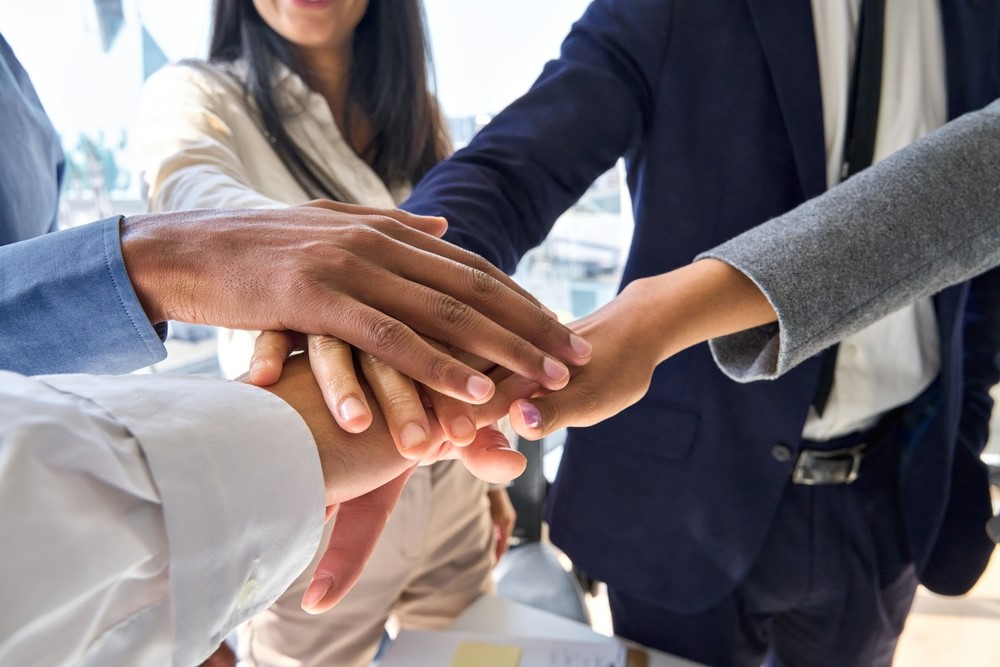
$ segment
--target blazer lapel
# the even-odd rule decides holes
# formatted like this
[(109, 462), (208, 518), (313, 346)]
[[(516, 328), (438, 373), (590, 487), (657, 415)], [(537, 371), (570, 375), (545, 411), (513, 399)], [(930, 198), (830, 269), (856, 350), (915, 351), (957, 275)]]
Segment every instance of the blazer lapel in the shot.
[(803, 193), (806, 199), (816, 196), (826, 190), (826, 162), (822, 104), (818, 62), (810, 2), (806, 0), (747, 0), (751, 16), (762, 45), (791, 144)]

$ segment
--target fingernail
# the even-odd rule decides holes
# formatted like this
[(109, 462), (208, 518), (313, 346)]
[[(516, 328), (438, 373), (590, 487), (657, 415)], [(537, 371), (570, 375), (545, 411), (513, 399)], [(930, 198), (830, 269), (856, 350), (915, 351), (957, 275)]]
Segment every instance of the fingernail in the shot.
[(451, 422), (451, 433), (454, 438), (463, 441), (471, 440), (475, 436), (476, 430), (474, 423), (468, 417), (463, 415), (455, 419)]
[(254, 359), (250, 365), (249, 369), (249, 373), (252, 377), (257, 370), (265, 366), (266, 362), (262, 360)]
[(592, 352), (592, 345), (584, 339), (574, 334), (571, 334), (570, 339), (571, 345), (579, 357), (589, 357)]
[(570, 373), (567, 367), (551, 358), (545, 357), (543, 364), (544, 371), (549, 378), (556, 381), (561, 381)]
[(518, 405), (518, 408), (527, 427), (533, 430), (540, 429), (542, 425), (542, 420), (540, 412), (533, 404), (527, 402), (523, 402)]
[(301, 605), (304, 610), (308, 611), (315, 607), (324, 597), (333, 585), (333, 576), (327, 573), (322, 573), (315, 576), (309, 585), (302, 599)]
[(340, 406), (340, 413), (341, 419), (345, 422), (350, 422), (358, 418), (365, 416), (368, 412), (363, 402), (354, 397), (349, 397), (342, 402)]
[(400, 433), (400, 443), (403, 449), (409, 449), (422, 444), (427, 441), (427, 434), (424, 428), (415, 423), (410, 423), (405, 425)]
[(489, 395), (493, 388), (493, 384), (489, 379), (474, 375), (469, 378), (467, 382), (467, 391), (474, 400), (483, 400)]

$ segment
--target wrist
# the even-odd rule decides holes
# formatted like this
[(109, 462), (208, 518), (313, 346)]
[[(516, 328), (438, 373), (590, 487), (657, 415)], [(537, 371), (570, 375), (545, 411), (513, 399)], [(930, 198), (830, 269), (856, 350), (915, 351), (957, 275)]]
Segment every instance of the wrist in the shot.
[(119, 224), (119, 237), (122, 255), (126, 270), (140, 304), (150, 322), (154, 325), (168, 320), (166, 309), (161, 302), (158, 292), (167, 278), (163, 272), (158, 271), (154, 263), (164, 250), (158, 249), (151, 227), (155, 226), (153, 216), (147, 215), (121, 217)]
[(659, 361), (698, 343), (775, 321), (777, 317), (767, 298), (746, 275), (726, 263), (713, 259), (702, 259), (691, 264), (663, 274), (634, 281), (634, 298), (638, 300), (643, 312), (649, 316), (645, 319), (647, 328), (661, 333), (660, 338), (654, 349), (660, 354)]

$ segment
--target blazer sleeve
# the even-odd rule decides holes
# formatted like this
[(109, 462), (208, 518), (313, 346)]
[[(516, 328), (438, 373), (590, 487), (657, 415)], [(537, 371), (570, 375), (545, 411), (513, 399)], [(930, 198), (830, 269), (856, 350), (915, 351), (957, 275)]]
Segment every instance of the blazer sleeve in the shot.
[(446, 216), (449, 222), (448, 240), (480, 254), (510, 273), (522, 255), (543, 240), (560, 214), (570, 207), (599, 175), (611, 168), (619, 157), (638, 145), (653, 113), (652, 91), (669, 42), (670, 2), (647, 0), (618, 1), (596, 0), (563, 41), (560, 58), (547, 64), (530, 90), (491, 121), (466, 148), (428, 172), (402, 207), (416, 213)]
[(116, 217), (0, 247), (0, 368), (27, 374), (79, 372), (123, 373), (158, 362), (167, 355), (161, 339), (166, 333), (165, 325), (155, 327), (151, 325), (133, 289), (122, 258), (119, 234), (120, 218)]
[(1000, 100), (979, 111), (962, 116), (841, 185), (791, 211), (699, 256), (719, 259), (742, 271), (763, 291), (778, 315), (778, 326), (764, 327), (710, 341), (717, 364), (732, 378), (741, 382), (775, 378), (815, 353), (910, 302), (977, 275), (1000, 263)]

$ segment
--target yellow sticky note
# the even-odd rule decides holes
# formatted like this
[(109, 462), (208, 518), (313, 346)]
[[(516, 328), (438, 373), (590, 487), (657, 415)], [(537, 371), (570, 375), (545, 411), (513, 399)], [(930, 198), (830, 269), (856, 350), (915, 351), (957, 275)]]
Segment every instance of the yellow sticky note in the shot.
[(450, 667), (518, 667), (523, 650), (517, 646), (484, 643), (467, 641), (460, 643), (450, 663)]

